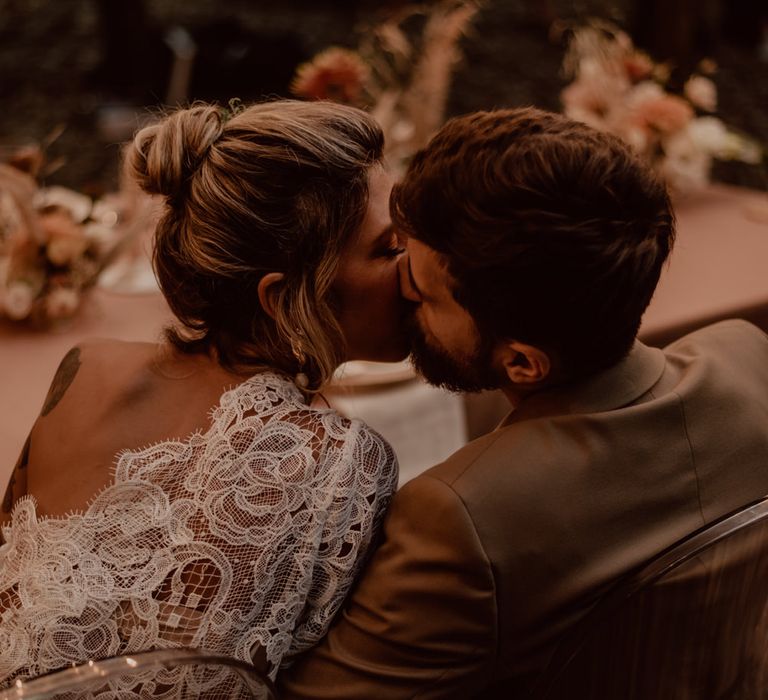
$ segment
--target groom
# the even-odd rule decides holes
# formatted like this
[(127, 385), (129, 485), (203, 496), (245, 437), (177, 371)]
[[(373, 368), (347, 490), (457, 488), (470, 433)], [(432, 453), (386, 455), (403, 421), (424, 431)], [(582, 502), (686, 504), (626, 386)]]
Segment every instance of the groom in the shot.
[(745, 321), (728, 321), (695, 332), (662, 351), (636, 342), (636, 333), (674, 239), (673, 218), (665, 189), (619, 140), (562, 117), (530, 108), (475, 114), (450, 121), (415, 159), (391, 198), (393, 221), (408, 239), (401, 280), (403, 294), (414, 304), (414, 363), (428, 381), (460, 391), (501, 388), (513, 409), (499, 428), (467, 445), (449, 459), (409, 482), (396, 495), (386, 521), (383, 540), (329, 636), (282, 675), (283, 698), (518, 698), (535, 682), (559, 637), (584, 615), (608, 583), (701, 526), (768, 493), (768, 338)]

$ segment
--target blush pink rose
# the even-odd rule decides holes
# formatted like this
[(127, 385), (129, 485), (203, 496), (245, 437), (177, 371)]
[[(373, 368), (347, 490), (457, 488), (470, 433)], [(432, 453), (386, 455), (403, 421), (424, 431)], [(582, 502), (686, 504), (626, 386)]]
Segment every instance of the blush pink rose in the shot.
[(646, 53), (635, 51), (624, 57), (624, 68), (630, 80), (634, 83), (644, 80), (650, 77), (654, 69), (654, 64)]
[(634, 106), (633, 115), (635, 123), (668, 134), (676, 132), (682, 129), (690, 122), (694, 115), (694, 111), (688, 102), (678, 96), (662, 93), (637, 102)]
[(684, 93), (691, 103), (700, 108), (708, 112), (714, 112), (717, 107), (717, 88), (712, 80), (703, 76), (693, 76), (684, 84)]
[(68, 318), (74, 315), (79, 306), (80, 298), (78, 291), (70, 287), (61, 286), (57, 286), (50, 291), (46, 297), (45, 302), (45, 308), (47, 316), (52, 319), (59, 319)]

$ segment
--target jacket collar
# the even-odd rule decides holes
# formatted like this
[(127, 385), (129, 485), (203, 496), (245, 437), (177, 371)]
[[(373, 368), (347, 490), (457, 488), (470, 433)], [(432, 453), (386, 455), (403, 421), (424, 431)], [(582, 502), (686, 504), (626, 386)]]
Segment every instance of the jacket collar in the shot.
[(628, 405), (650, 390), (660, 379), (667, 361), (661, 349), (647, 347), (639, 341), (635, 341), (630, 353), (623, 359), (608, 369), (579, 382), (541, 391), (528, 397), (501, 422), (500, 428), (522, 420), (547, 416), (604, 412)]

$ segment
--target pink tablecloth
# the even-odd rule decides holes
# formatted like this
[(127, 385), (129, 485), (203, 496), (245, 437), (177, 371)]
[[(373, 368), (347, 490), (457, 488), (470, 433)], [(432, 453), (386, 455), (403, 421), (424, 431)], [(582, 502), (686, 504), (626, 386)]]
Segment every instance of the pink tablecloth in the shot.
[[(641, 338), (653, 344), (663, 344), (694, 328), (720, 318), (736, 316), (749, 318), (768, 330), (768, 194), (714, 185), (704, 193), (678, 202), (678, 243), (641, 328)], [(49, 384), (59, 361), (70, 347), (86, 337), (100, 336), (139, 340), (156, 340), (170, 317), (170, 312), (159, 294), (129, 295), (113, 294), (98, 290), (82, 313), (67, 329), (41, 334), (0, 322), (0, 490), (4, 483), (42, 403)], [(494, 400), (493, 410), (485, 411), (491, 403), (474, 400), (468, 404), (477, 415), (470, 415), (470, 436), (492, 426), (503, 406)], [(395, 415), (400, 409), (395, 405), (390, 408)]]
[(679, 200), (675, 207), (678, 223), (678, 235), (676, 244), (641, 328), (641, 338), (648, 343), (661, 346), (682, 335), (711, 321), (731, 317), (747, 318), (768, 330), (768, 193), (714, 184), (706, 190)]

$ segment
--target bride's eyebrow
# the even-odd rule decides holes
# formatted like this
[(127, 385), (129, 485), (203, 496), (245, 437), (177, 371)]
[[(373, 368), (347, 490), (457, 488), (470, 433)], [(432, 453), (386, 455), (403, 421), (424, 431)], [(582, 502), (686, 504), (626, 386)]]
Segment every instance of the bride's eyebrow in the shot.
[(394, 230), (394, 226), (390, 222), (374, 239), (372, 245), (373, 248), (377, 248), (386, 244), (388, 245), (393, 234)]

